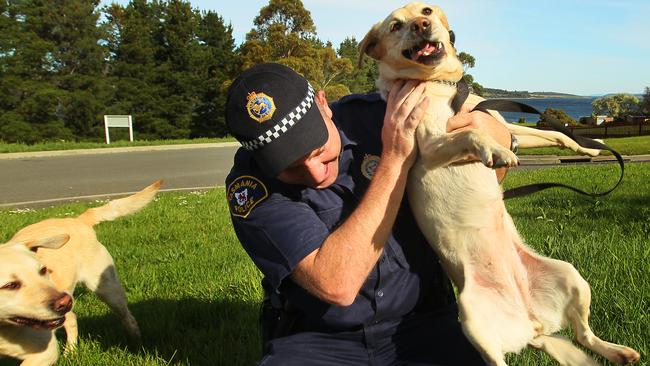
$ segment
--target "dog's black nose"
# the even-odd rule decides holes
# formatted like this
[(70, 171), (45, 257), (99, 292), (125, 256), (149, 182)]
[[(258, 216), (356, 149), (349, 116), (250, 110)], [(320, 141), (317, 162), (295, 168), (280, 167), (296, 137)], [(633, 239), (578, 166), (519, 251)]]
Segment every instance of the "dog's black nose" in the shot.
[(63, 293), (60, 297), (52, 301), (51, 305), (50, 305), (52, 310), (60, 314), (64, 314), (70, 311), (72, 307), (73, 301), (72, 297), (68, 294), (67, 293)]
[(430, 21), (426, 18), (421, 17), (414, 20), (414, 21), (411, 25), (411, 31), (418, 33), (422, 33), (423, 32), (429, 28), (431, 24)]

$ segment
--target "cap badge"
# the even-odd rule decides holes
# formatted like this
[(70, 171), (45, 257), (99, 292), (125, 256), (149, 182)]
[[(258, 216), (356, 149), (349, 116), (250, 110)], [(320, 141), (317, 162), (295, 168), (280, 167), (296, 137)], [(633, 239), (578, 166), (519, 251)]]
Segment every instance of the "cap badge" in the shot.
[(380, 160), (380, 157), (375, 155), (366, 154), (362, 162), (361, 167), (361, 172), (367, 179), (371, 180), (373, 177)]
[(273, 98), (263, 93), (250, 92), (247, 97), (247, 103), (246, 107), (250, 117), (260, 123), (265, 121), (271, 119), (276, 109), (274, 103)]

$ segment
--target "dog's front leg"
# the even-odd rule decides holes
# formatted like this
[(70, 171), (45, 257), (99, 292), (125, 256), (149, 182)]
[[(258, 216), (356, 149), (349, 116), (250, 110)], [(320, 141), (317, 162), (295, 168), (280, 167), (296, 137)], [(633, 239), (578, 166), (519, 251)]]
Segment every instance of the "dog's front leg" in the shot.
[(555, 147), (568, 148), (582, 155), (596, 156), (600, 154), (600, 150), (596, 149), (585, 148), (581, 146), (576, 142), (562, 133), (554, 131), (541, 130), (512, 124), (508, 122), (507, 126), (510, 132), (516, 136), (519, 142), (519, 148), (525, 148), (548, 147)]
[(514, 153), (498, 144), (493, 138), (480, 130), (472, 129), (432, 136), (418, 130), (418, 145), (420, 157), (424, 159), (424, 163), (427, 168), (432, 169), (465, 160), (481, 160), (485, 166), (492, 168), (507, 167), (512, 167), (518, 165), (518, 159)]
[(55, 364), (59, 356), (57, 339), (56, 338), (53, 331), (49, 333), (49, 338), (46, 349), (41, 352), (27, 355), (23, 360), (19, 366), (49, 366)]
[(76, 347), (78, 336), (78, 331), (77, 316), (73, 311), (69, 311), (65, 316), (64, 328), (66, 333), (66, 344), (64, 352), (64, 355), (67, 355), (74, 351)]

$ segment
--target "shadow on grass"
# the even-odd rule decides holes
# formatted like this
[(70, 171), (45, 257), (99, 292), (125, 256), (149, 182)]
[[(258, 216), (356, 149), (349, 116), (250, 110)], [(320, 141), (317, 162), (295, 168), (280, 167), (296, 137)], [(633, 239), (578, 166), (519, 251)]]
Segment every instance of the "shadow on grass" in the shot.
[(103, 351), (108, 351), (114, 347), (121, 348), (128, 347), (130, 352), (157, 356), (166, 360), (171, 364), (181, 363), (191, 365), (252, 365), (260, 356), (260, 340), (258, 324), (258, 308), (256, 304), (234, 301), (221, 300), (208, 302), (190, 298), (178, 300), (163, 300), (157, 299), (128, 304), (132, 313), (139, 323), (142, 334), (142, 345), (138, 347), (128, 342), (126, 332), (114, 314), (110, 313), (97, 317), (79, 317), (79, 331), (80, 337), (98, 342)]

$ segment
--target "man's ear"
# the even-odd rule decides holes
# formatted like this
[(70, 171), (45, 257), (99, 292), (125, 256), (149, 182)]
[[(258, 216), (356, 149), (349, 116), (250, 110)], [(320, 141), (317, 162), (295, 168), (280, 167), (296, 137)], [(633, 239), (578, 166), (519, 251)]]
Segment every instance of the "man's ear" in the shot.
[(325, 115), (331, 119), (333, 116), (333, 114), (328, 104), (325, 91), (321, 90), (319, 90), (316, 94), (316, 102), (320, 111), (325, 114)]
[(366, 35), (359, 45), (359, 54), (358, 65), (360, 69), (363, 65), (363, 60), (365, 54), (377, 60), (381, 59), (385, 53), (385, 49), (379, 44), (379, 30), (382, 23), (376, 23)]

